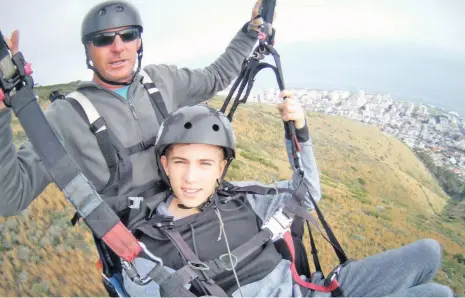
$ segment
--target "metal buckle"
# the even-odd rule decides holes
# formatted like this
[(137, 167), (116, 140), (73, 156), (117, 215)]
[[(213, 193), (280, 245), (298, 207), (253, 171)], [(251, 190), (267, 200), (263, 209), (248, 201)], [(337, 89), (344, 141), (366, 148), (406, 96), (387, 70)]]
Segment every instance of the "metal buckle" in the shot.
[(189, 261), (187, 262), (190, 267), (196, 270), (207, 271), (205, 270), (210, 270), (210, 267), (206, 264), (200, 261), (198, 262), (193, 261)]
[(330, 279), (330, 281), (334, 280), (339, 274), (342, 268), (342, 267), (340, 264), (332, 273), (332, 275)]
[[(224, 266), (225, 270), (230, 271), (235, 267), (236, 267), (237, 263), (238, 263), (237, 258), (235, 255), (226, 253), (219, 256), (219, 260), (221, 261), (223, 266)], [(227, 262), (226, 263), (223, 259), (223, 257), (227, 257), (231, 256), (233, 260), (233, 263), (229, 269), (227, 266), (227, 264), (230, 264), (229, 259), (229, 257)]]
[(162, 229), (167, 228), (171, 228), (174, 226), (174, 222), (173, 221), (174, 217), (172, 216), (163, 216), (159, 221), (155, 222), (154, 226), (155, 226)]
[(267, 229), (271, 234), (271, 240), (274, 241), (282, 237), (282, 236), (286, 231), (290, 230), (293, 220), (293, 218), (286, 216), (283, 212), (283, 208), (279, 208), (273, 215), (269, 220), (262, 225), (262, 229)]
[(144, 197), (128, 197), (128, 200), (132, 202), (132, 204), (128, 206), (129, 208), (134, 209), (138, 209), (140, 208), (140, 204), (144, 199)]
[[(133, 261), (129, 262), (122, 259), (121, 260), (122, 268), (125, 270), (131, 280), (137, 284), (142, 286), (147, 284), (151, 281), (152, 281), (151, 277), (148, 275), (144, 276), (146, 277), (141, 278), (134, 265)], [(156, 266), (163, 266), (163, 262), (161, 258), (157, 257), (150, 252), (147, 248), (142, 242), (138, 242), (138, 243), (141, 247), (143, 252), (148, 256), (150, 260), (154, 261), (156, 264)]]
[(325, 282), (324, 283), (325, 286), (329, 286), (329, 285), (333, 280), (337, 278), (340, 273), (341, 269), (342, 269), (342, 265), (340, 265), (333, 269), (326, 278)]
[(252, 57), (258, 60), (263, 60), (265, 58), (264, 53), (263, 53), (259, 50), (254, 52), (253, 52), (251, 56)]
[(144, 252), (150, 259), (151, 260), (160, 265), (163, 266), (163, 260), (160, 258), (154, 255), (149, 251), (144, 243), (140, 242), (138, 242), (139, 244), (142, 248)]

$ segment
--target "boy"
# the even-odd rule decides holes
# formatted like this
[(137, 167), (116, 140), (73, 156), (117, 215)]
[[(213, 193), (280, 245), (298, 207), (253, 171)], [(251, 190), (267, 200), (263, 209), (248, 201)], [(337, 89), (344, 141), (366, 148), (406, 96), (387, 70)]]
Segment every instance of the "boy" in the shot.
[[(304, 177), (300, 176), (294, 167), (292, 180), (278, 182), (270, 187), (278, 191), (271, 194), (249, 193), (231, 196), (220, 187), (228, 167), (236, 154), (236, 144), (231, 124), (225, 116), (214, 109), (203, 105), (197, 105), (180, 108), (165, 119), (159, 131), (155, 145), (156, 159), (163, 178), (170, 187), (169, 195), (156, 207), (146, 226), (139, 229), (137, 236), (148, 250), (162, 259), (164, 267), (171, 272), (194, 268), (204, 279), (204, 284), (192, 278), (182, 285), (198, 296), (215, 294), (202, 291), (212, 279), (228, 296), (259, 297), (295, 297), (319, 294), (328, 296), (332, 293), (314, 292), (295, 284), (290, 268), (290, 262), (280, 255), (270, 239), (241, 259), (232, 252), (258, 234), (262, 226), (287, 200), (291, 200), (292, 193), (302, 181), (307, 187), (309, 192), (300, 198), (300, 205), (307, 210), (314, 209), (309, 194), (318, 202), (321, 197), (318, 171), (306, 122), (304, 110), (287, 90), (281, 94), (289, 98), (277, 106), (284, 121), (294, 120), (298, 142), (301, 148), (301, 161)], [(433, 240), (422, 240), (396, 250), (386, 252), (358, 261), (352, 261), (343, 267), (337, 277), (343, 294), (347, 296), (410, 296), (452, 296), (450, 289), (441, 285), (426, 282), (433, 278), (441, 262), (440, 246)], [(137, 285), (123, 272), (125, 290), (132, 296), (160, 296), (160, 286), (153, 280), (145, 285)], [(144, 258), (137, 258), (134, 265), (142, 277), (159, 265)], [(234, 182), (235, 186), (259, 185), (256, 182)], [(290, 139), (286, 133), (286, 147), (291, 161)], [(324, 280), (313, 279), (313, 284), (324, 285)], [(213, 265), (220, 263), (218, 269)], [(168, 295), (164, 289), (162, 294)]]

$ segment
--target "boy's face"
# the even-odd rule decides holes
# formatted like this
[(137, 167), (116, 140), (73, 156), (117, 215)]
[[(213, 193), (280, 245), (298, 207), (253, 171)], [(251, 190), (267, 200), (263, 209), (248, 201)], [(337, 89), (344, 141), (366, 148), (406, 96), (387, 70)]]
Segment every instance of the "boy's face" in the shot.
[(164, 169), (169, 178), (172, 189), (176, 198), (184, 205), (188, 207), (196, 207), (206, 201), (212, 194), (216, 188), (217, 179), (220, 179), (227, 162), (224, 158), (223, 148), (214, 145), (198, 144), (177, 144), (170, 147), (167, 154), (161, 157), (161, 162)]

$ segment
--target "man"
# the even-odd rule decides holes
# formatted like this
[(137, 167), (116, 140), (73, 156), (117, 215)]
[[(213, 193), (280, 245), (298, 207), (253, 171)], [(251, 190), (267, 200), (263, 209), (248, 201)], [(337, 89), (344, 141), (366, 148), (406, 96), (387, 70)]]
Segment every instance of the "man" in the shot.
[[(301, 150), (301, 158), (304, 177), (299, 175), (292, 163), (289, 137), (286, 132), (286, 144), (289, 160), (294, 171), (292, 179), (265, 186), (278, 192), (261, 194), (250, 186), (262, 185), (252, 181), (233, 182), (231, 186), (247, 187), (247, 192), (238, 195), (229, 193), (221, 186), (228, 167), (236, 155), (235, 137), (230, 122), (223, 114), (208, 106), (198, 105), (183, 107), (175, 111), (162, 123), (155, 146), (156, 159), (162, 172), (163, 179), (170, 185), (170, 190), (160, 202), (150, 208), (154, 211), (140, 223), (134, 223), (133, 227), (139, 240), (162, 261), (153, 262), (145, 257), (135, 259), (135, 267), (141, 277), (149, 275), (153, 280), (142, 286), (132, 281), (128, 273), (123, 271), (125, 289), (130, 296), (176, 296), (179, 292), (169, 292), (184, 286), (197, 295), (208, 295), (212, 293), (203, 293), (202, 286), (212, 285), (211, 279), (230, 296), (257, 297), (295, 297), (313, 294), (329, 296), (328, 292), (311, 293), (307, 285), (300, 287), (294, 283), (289, 261), (282, 258), (273, 245), (271, 239), (253, 249), (248, 246), (249, 254), (242, 258), (236, 249), (258, 235), (262, 223), (266, 223), (277, 210), (292, 198), (292, 194), (303, 182), (316, 202), (321, 198), (317, 167), (303, 109), (287, 90), (281, 94), (289, 98), (277, 106), (284, 121), (294, 120), (296, 129), (296, 134)], [(421, 240), (412, 244), (360, 260), (346, 263), (336, 276), (344, 296), (452, 296), (451, 290), (447, 287), (430, 282), (435, 275), (441, 263), (440, 245), (435, 240)], [(301, 207), (310, 211), (314, 207), (308, 193), (299, 197)], [(170, 272), (179, 272), (176, 278), (161, 278), (160, 268), (161, 264)], [(321, 286), (324, 280), (317, 277), (311, 283)], [(198, 275), (199, 284), (193, 277), (199, 271)]]
[[(143, 51), (142, 38), (143, 26), (139, 13), (132, 4), (122, 1), (109, 1), (98, 4), (90, 10), (83, 20), (81, 36), (89, 68), (94, 71), (93, 81), (81, 83), (67, 100), (57, 100), (50, 104), (46, 112), (46, 117), (68, 152), (78, 164), (84, 174), (96, 187), (103, 197), (108, 197), (151, 189), (156, 192), (161, 186), (157, 184), (158, 170), (151, 150), (158, 126), (168, 112), (184, 105), (198, 103), (210, 98), (228, 86), (239, 73), (243, 61), (251, 52), (257, 40), (257, 32), (262, 21), (257, 15), (262, 0), (258, 0), (253, 10), (252, 19), (241, 28), (223, 53), (214, 63), (203, 69), (178, 68), (172, 65), (149, 65), (141, 68)], [(17, 153), (14, 148), (10, 124), (12, 113), (0, 101), (0, 216), (14, 215), (26, 208), (52, 181), (30, 143), (23, 144)], [(19, 36), (17, 30), (7, 42), (13, 53), (18, 51)], [(89, 122), (94, 115), (96, 122)], [(143, 76), (143, 69), (147, 75)]]

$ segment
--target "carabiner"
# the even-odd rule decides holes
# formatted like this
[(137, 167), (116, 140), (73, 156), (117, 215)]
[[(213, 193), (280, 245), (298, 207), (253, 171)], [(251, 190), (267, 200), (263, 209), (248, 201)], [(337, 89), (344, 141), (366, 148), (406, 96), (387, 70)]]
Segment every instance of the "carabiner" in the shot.
[[(122, 268), (124, 269), (131, 280), (137, 284), (142, 286), (147, 284), (151, 281), (152, 281), (151, 277), (147, 275), (145, 277), (141, 278), (135, 267), (133, 263), (133, 261), (129, 262), (122, 259), (121, 260)], [(148, 256), (150, 260), (158, 264), (155, 265), (157, 266), (163, 266), (163, 262), (161, 258), (157, 257), (150, 252), (147, 248), (144, 243), (143, 243), (139, 241), (138, 242), (142, 249), (144, 253)]]

